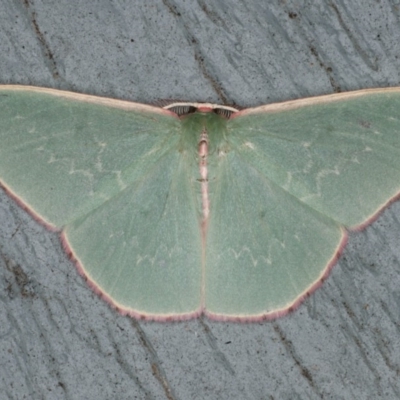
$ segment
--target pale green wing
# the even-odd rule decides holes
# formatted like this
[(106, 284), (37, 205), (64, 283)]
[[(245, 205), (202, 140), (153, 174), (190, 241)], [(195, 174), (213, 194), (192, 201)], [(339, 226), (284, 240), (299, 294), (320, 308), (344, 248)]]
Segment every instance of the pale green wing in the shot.
[(168, 112), (153, 107), (63, 92), (33, 88), (4, 86), (0, 88), (0, 179), (3, 185), (29, 209), (47, 223), (58, 228), (64, 228), (64, 238), (93, 286), (115, 305), (132, 314), (155, 318), (182, 317), (188, 316), (200, 310), (201, 264), (201, 239), (192, 181), (189, 176), (192, 172), (192, 158), (179, 150), (181, 135), (180, 121)]
[(143, 178), (133, 183), (126, 189), (92, 212), (66, 227), (66, 239), (90, 277), (115, 304), (122, 308), (132, 310), (137, 314), (159, 319), (171, 317), (177, 319), (185, 314), (200, 312), (201, 300), (201, 241), (199, 223), (195, 210), (190, 182), (188, 178), (188, 165), (178, 152), (170, 152), (166, 157), (161, 158)]
[(357, 227), (367, 222), (386, 204), (400, 192), (400, 91), (383, 91), (331, 96), (252, 109), (241, 112), (227, 123), (226, 151), (220, 153), (214, 179), (210, 178), (211, 209), (207, 235), (206, 290), (205, 304), (208, 314), (215, 317), (247, 319), (280, 315), (295, 306), (321, 282), (346, 239), (344, 227)]
[(361, 91), (301, 100), (246, 110), (229, 122), (229, 129), (232, 134), (232, 143), (240, 155), (279, 186), (313, 208), (349, 227), (356, 227), (364, 223), (370, 218), (392, 198), (400, 192), (400, 89), (383, 89)]
[[(0, 114), (1, 120), (0, 143), (0, 178), (7, 188), (16, 194), (48, 223), (60, 227), (99, 205), (122, 190), (144, 172), (148, 165), (153, 163), (167, 151), (175, 146), (179, 138), (179, 121), (156, 108), (54, 90), (13, 86), (3, 86), (0, 90)], [(133, 109), (123, 109), (124, 105)]]

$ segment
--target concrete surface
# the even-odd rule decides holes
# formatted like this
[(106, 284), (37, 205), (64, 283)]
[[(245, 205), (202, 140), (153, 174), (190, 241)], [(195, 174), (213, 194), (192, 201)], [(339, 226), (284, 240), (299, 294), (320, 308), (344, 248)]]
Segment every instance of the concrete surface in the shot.
[[(1, 191), (0, 199), (0, 399), (394, 399), (400, 397), (400, 202), (395, 203), (363, 232), (351, 235), (350, 242), (326, 283), (295, 312), (287, 317), (270, 322), (251, 324), (218, 323), (203, 319), (179, 323), (143, 323), (119, 315), (88, 288), (62, 250), (57, 235), (45, 230)], [(245, 107), (315, 95), (366, 88), (399, 85), (400, 57), (400, 0), (297, 0), (290, 1), (154, 0), (140, 1), (2, 0), (0, 6), (0, 83), (36, 85), (150, 103), (165, 99), (217, 102)]]

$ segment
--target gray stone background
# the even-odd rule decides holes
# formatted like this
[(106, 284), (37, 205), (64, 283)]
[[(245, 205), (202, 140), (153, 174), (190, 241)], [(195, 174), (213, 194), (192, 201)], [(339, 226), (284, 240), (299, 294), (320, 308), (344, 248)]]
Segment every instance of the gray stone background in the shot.
[[(269, 322), (248, 324), (219, 323), (204, 319), (178, 323), (144, 323), (120, 316), (89, 289), (66, 256), (55, 233), (49, 233), (1, 191), (0, 201), (0, 399), (383, 399), (400, 399), (400, 202), (395, 203), (364, 231), (351, 235), (350, 242), (326, 283), (295, 312), (284, 318)], [(400, 0), (257, 0), (235, 1), (209, 0), (146, 0), (141, 1), (103, 0), (80, 2), (69, 0), (0, 0), (0, 83), (35, 85), (149, 103), (163, 99), (207, 101), (245, 107), (310, 96), (358, 89), (399, 85), (400, 57)]]

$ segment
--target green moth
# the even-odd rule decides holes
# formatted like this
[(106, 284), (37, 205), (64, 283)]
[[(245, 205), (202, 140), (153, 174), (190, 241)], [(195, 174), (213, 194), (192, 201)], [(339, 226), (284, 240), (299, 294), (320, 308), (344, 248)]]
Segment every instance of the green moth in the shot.
[(204, 314), (214, 319), (250, 321), (280, 316), (294, 308), (324, 280), (346, 242), (347, 232), (365, 226), (400, 192), (400, 88), (366, 90), (274, 104), (243, 110), (209, 104), (181, 103), (164, 108), (49, 89), (19, 86), (0, 86), (0, 181), (6, 191), (48, 227), (59, 230), (65, 248), (91, 286), (122, 313), (141, 318), (160, 320), (180, 320)]

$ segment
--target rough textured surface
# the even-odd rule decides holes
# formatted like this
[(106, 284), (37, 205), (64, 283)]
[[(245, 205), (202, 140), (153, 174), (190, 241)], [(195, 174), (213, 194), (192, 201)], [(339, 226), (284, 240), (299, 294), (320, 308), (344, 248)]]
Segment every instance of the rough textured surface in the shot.
[[(400, 397), (400, 290), (400, 202), (395, 203), (364, 231), (351, 235), (350, 243), (326, 283), (294, 313), (284, 319), (258, 324), (215, 323), (205, 319), (181, 323), (143, 323), (120, 316), (92, 293), (63, 252), (56, 234), (47, 232), (2, 192), (0, 201), (0, 397), (7, 399), (109, 399), (320, 399), (392, 399)], [(374, 87), (399, 86), (400, 3), (396, 0), (378, 1), (249, 1), (229, 6), (223, 1), (186, 2), (182, 0), (147, 1), (142, 4), (102, 0), (88, 3), (80, 8), (68, 1), (21, 1), (3, 0), (0, 12), (0, 82), (38, 85), (150, 103), (165, 99), (220, 102), (244, 107), (320, 94)]]

